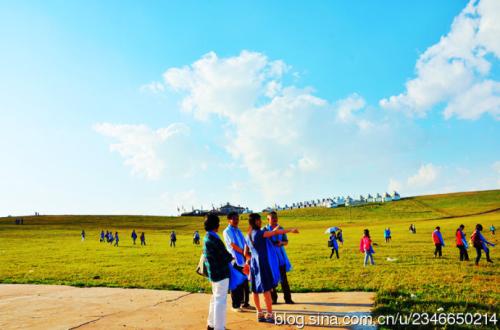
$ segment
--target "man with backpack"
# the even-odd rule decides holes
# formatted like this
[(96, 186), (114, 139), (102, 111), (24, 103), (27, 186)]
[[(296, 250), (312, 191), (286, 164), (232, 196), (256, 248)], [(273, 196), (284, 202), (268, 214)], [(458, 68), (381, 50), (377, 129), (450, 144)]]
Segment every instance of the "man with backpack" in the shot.
[(481, 233), (483, 229), (482, 225), (481, 224), (477, 224), (476, 226), (476, 230), (472, 233), (471, 240), (473, 245), (476, 250), (476, 254), (477, 254), (475, 261), (476, 266), (477, 266), (481, 257), (481, 250), (484, 250), (486, 255), (487, 261), (488, 262), (493, 263), (493, 262), (490, 257), (488, 245), (492, 246), (496, 245), (492, 243), (487, 241)]
[(442, 247), (445, 245), (444, 242), (442, 235), (440, 231), (440, 227), (438, 225), (433, 232), (432, 234), (432, 238), (435, 245), (435, 250), (434, 255), (436, 258), (439, 254), (439, 257), (442, 257)]

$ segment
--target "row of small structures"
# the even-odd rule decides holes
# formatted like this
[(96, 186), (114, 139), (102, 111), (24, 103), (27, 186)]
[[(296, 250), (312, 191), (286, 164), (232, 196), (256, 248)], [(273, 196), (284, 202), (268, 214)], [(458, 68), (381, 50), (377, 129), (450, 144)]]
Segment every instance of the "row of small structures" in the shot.
[(299, 209), (301, 208), (318, 207), (334, 208), (344, 206), (353, 206), (366, 204), (371, 203), (383, 203), (388, 202), (397, 201), (401, 199), (400, 194), (395, 191), (391, 194), (386, 192), (382, 194), (378, 193), (374, 196), (369, 193), (366, 197), (361, 194), (358, 199), (353, 198), (350, 196), (345, 197), (341, 196), (293, 203), (290, 205), (286, 204), (282, 206), (276, 204), (274, 207), (269, 207), (263, 210), (265, 212), (273, 210), (279, 211), (284, 210)]
[[(297, 202), (290, 205), (286, 204), (282, 206), (275, 204), (274, 207), (267, 207), (262, 212), (278, 211), (305, 208), (318, 207), (333, 208), (345, 206), (347, 207), (361, 205), (371, 203), (383, 203), (401, 200), (400, 194), (394, 190), (391, 195), (386, 192), (382, 194), (378, 193), (374, 195), (368, 194), (366, 196), (360, 195), (358, 199), (353, 198), (350, 196), (342, 197), (344, 196), (333, 197), (307, 201)], [(247, 207), (235, 206), (227, 203), (217, 208), (212, 206), (212, 210), (203, 210), (203, 208), (197, 209), (192, 208), (192, 211), (181, 213), (181, 216), (203, 216), (209, 213), (214, 213), (220, 215), (226, 215), (231, 212), (235, 212), (239, 214), (245, 214), (254, 212)]]

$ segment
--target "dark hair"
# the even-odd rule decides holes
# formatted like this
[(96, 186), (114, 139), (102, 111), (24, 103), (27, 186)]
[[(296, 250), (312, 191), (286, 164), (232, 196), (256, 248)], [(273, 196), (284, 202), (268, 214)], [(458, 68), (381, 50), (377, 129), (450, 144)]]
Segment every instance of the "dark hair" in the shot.
[(273, 217), (277, 216), (277, 212), (276, 211), (272, 211), (268, 213), (268, 216), (272, 216)]
[(438, 227), (435, 227), (435, 229), (440, 230), (440, 226), (436, 226)]
[(215, 214), (207, 214), (205, 218), (204, 225), (205, 230), (208, 232), (208, 231), (212, 231), (218, 228), (219, 226), (220, 221), (219, 217)]
[(483, 230), (483, 226), (481, 224), (477, 224), (476, 227), (477, 230), (482, 231)]
[(227, 215), (227, 219), (229, 220), (234, 218), (235, 217), (239, 215), (237, 212), (233, 211), (229, 212)]
[(365, 236), (370, 237), (369, 232), (369, 230), (368, 229), (364, 229), (364, 234)]
[(249, 216), (249, 224), (252, 229), (256, 230), (260, 230), (260, 228), (256, 225), (256, 221), (261, 219), (261, 218), (260, 214), (255, 213), (251, 213)]

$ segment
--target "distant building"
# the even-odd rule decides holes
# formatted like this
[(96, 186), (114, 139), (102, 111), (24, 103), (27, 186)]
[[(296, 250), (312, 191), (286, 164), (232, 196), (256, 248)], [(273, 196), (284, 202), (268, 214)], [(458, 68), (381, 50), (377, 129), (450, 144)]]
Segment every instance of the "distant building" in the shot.
[(375, 202), (375, 201), (374, 197), (370, 194), (368, 194), (366, 200), (367, 203), (371, 203)]
[(228, 202), (227, 204), (220, 207), (217, 211), (221, 214), (226, 215), (230, 213), (231, 212), (235, 212), (239, 214), (241, 214), (247, 210), (247, 208), (242, 207), (238, 206), (234, 206), (232, 205)]
[(400, 194), (398, 192), (394, 191), (393, 190), (392, 196), (392, 200), (395, 201), (400, 200)]
[(386, 192), (383, 197), (382, 201), (384, 202), (388, 202), (392, 201), (392, 199), (391, 195)]

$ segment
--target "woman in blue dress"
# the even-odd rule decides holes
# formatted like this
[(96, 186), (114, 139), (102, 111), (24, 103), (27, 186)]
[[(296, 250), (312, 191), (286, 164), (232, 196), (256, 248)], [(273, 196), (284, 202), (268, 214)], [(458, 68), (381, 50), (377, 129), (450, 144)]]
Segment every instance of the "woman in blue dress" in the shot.
[[(250, 268), (250, 280), (252, 288), (253, 299), (257, 310), (257, 318), (259, 322), (267, 322), (274, 323), (274, 318), (272, 312), (272, 306), (271, 289), (278, 285), (280, 278), (279, 265), (275, 251), (269, 238), (276, 235), (282, 235), (288, 233), (298, 233), (297, 228), (289, 229), (279, 229), (279, 227), (271, 231), (265, 231), (261, 230), (261, 218), (259, 214), (253, 213), (249, 215), (249, 231), (246, 237), (247, 245), (245, 248), (245, 255)], [(264, 294), (264, 300), (266, 305), (267, 313), (263, 313), (260, 303), (259, 294)]]

